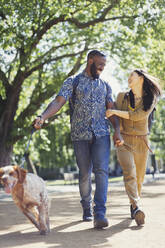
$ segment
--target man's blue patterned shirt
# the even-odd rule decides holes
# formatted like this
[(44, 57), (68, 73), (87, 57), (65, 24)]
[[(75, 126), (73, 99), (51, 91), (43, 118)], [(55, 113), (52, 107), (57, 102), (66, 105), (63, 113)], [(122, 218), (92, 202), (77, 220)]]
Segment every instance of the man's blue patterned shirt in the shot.
[(91, 140), (94, 133), (96, 138), (102, 136), (109, 135), (109, 121), (105, 118), (106, 106), (107, 102), (112, 102), (112, 91), (110, 85), (106, 82), (99, 78), (94, 80), (91, 78), (83, 71), (83, 72), (77, 75), (78, 79), (78, 83), (75, 89), (73, 84), (75, 84), (74, 77), (70, 77), (65, 80), (57, 96), (63, 96), (67, 100), (72, 97), (73, 89), (75, 90), (75, 94), (76, 95), (75, 99), (74, 110), (71, 123), (71, 137), (73, 141), (80, 140)]

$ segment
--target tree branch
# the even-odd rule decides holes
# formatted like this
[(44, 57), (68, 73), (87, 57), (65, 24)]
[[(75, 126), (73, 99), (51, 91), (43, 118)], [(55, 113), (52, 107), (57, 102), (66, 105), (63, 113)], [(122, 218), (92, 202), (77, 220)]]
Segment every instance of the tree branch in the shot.
[(65, 54), (52, 59), (49, 59), (41, 63), (36, 66), (35, 66), (30, 70), (26, 72), (25, 73), (25, 78), (29, 77), (33, 72), (43, 67), (43, 65), (56, 61), (60, 60), (60, 59), (72, 57), (80, 54), (86, 50), (82, 50), (84, 51), (76, 52), (78, 53)]
[(109, 12), (116, 4), (120, 2), (120, 0), (114, 0), (112, 4), (111, 4), (106, 8), (103, 10), (101, 15), (99, 15), (101, 16), (85, 23), (79, 22), (80, 21), (75, 18), (68, 18), (66, 19), (67, 21), (72, 23), (76, 25), (76, 27), (80, 28), (81, 29), (88, 27), (91, 25), (95, 25), (97, 23), (102, 22), (104, 21), (106, 16)]
[(83, 55), (83, 51), (78, 58), (74, 66), (70, 72), (68, 73), (67, 77), (69, 77), (75, 74), (81, 66), (81, 62)]
[[(23, 131), (20, 131), (20, 134), (14, 136), (12, 140), (13, 144), (14, 144), (21, 139), (23, 139), (25, 137), (25, 133), (28, 134), (29, 134), (32, 129), (31, 125), (30, 127), (26, 127)], [(42, 129), (44, 129), (52, 122), (59, 118), (63, 113), (58, 113), (60, 114), (57, 114), (54, 116), (50, 118), (43, 124)], [(16, 122), (15, 124), (15, 128), (19, 127), (21, 126), (17, 126)]]
[[(77, 28), (81, 29), (91, 26), (89, 25), (94, 25), (100, 22), (114, 20), (126, 18), (134, 18), (138, 17), (137, 15), (133, 16), (119, 16), (105, 19), (106, 16), (114, 6), (120, 2), (120, 0), (114, 0), (109, 6), (102, 11), (100, 17), (94, 19), (87, 22), (81, 22), (77, 19), (73, 17), (71, 18), (67, 18), (67, 15), (60, 15), (60, 16), (56, 18), (48, 19), (43, 25), (41, 29), (38, 28), (35, 32), (33, 29), (33, 38), (34, 40), (31, 45), (30, 48), (29, 52), (31, 52), (36, 46), (42, 38), (45, 33), (52, 27), (57, 24), (61, 22), (68, 22), (74, 24)], [(98, 16), (99, 12), (95, 15)], [(73, 12), (72, 15), (74, 15)]]
[(129, 19), (133, 18), (134, 19), (138, 17), (139, 17), (139, 15), (136, 15), (132, 16), (119, 16), (108, 18), (105, 19), (105, 17), (104, 19), (102, 15), (100, 18), (94, 19), (88, 22), (84, 23), (79, 22), (78, 19), (74, 18), (66, 19), (70, 22), (76, 25), (76, 27), (80, 28), (81, 29), (88, 27), (91, 25), (93, 26), (94, 25), (97, 23), (101, 22), (105, 21), (103, 22), (110, 21), (120, 19)]
[(42, 0), (39, 13), (38, 27), (38, 30), (40, 30), (41, 23), (42, 11), (44, 7), (44, 0)]
[(138, 17), (140, 17), (140, 15), (127, 16), (123, 15), (125, 16), (115, 16), (117, 17), (108, 18), (104, 19), (104, 21), (108, 21), (120, 19), (134, 19)]
[(10, 85), (8, 80), (4, 72), (0, 69), (0, 80), (1, 80), (6, 91), (6, 94), (9, 89), (10, 89), (11, 85)]
[(76, 44), (76, 42), (72, 42), (64, 44), (57, 46), (53, 47), (48, 51), (41, 56), (39, 57), (34, 61), (32, 61), (32, 64), (38, 63), (37, 62), (42, 60), (42, 59), (50, 54), (56, 50), (60, 48), (65, 47), (67, 46)]
[(17, 50), (14, 58), (10, 64), (10, 66), (6, 74), (8, 74), (8, 80), (10, 80), (10, 75), (13, 68), (13, 65), (17, 59), (19, 51), (18, 53), (18, 50)]
[[(18, 127), (22, 121), (23, 124), (25, 119), (28, 116), (30, 116), (34, 114), (40, 107), (46, 99), (52, 97), (52, 95), (55, 93), (51, 90), (50, 92), (47, 91), (46, 95), (45, 92), (40, 93), (38, 97), (37, 98), (32, 100), (28, 106), (23, 110), (15, 122), (15, 124), (19, 123), (19, 124)], [(35, 105), (35, 109), (34, 107)]]
[(88, 50), (88, 44), (86, 41), (84, 49), (80, 54), (80, 55), (77, 60), (74, 66), (70, 72), (68, 73), (67, 77), (71, 76), (76, 73), (81, 66), (81, 62), (84, 52), (84, 51)]
[[(53, 89), (47, 90), (47, 94), (45, 94), (45, 92), (40, 93), (38, 97), (36, 98), (32, 98), (37, 94), (34, 94), (40, 90), (37, 88), (40, 87), (40, 83), (37, 83), (38, 87), (36, 87), (33, 92), (30, 103), (21, 113), (19, 117), (17, 118), (16, 123), (18, 123), (22, 120), (23, 120), (28, 116), (34, 114), (37, 109), (39, 109), (39, 108), (44, 101), (49, 98), (53, 96), (51, 95), (54, 95), (54, 92), (51, 90)], [(73, 68), (69, 73), (67, 76), (67, 77), (72, 75), (80, 68), (81, 64), (80, 62), (81, 62), (83, 55), (83, 54), (87, 49), (88, 51), (88, 46), (86, 42), (84, 49), (80, 52), (78, 54), (80, 55), (77, 60)], [(39, 75), (39, 80), (41, 80), (41, 75)], [(35, 106), (35, 110), (34, 108), (33, 106)], [(73, 55), (73, 54), (70, 55), (74, 56)]]
[(62, 22), (69, 21), (67, 22), (73, 23), (79, 28), (85, 28), (95, 24), (99, 22), (100, 22), (104, 21), (106, 16), (109, 12), (116, 4), (120, 2), (120, 0), (114, 0), (113, 3), (103, 10), (101, 16), (98, 18), (91, 20), (93, 21), (89, 21), (85, 23), (83, 23), (79, 22), (76, 18), (67, 18), (67, 16), (65, 15), (61, 15), (57, 18), (50, 19), (46, 21), (43, 25), (42, 29), (38, 31), (36, 31), (36, 37), (31, 45), (30, 50), (33, 50), (42, 38), (42, 37), (50, 28), (59, 23)]
[(64, 22), (65, 20), (65, 15), (62, 15), (57, 18), (55, 18), (51, 20), (47, 20), (43, 25), (42, 29), (36, 32), (36, 37), (31, 45), (30, 50), (33, 50), (42, 38), (43, 35), (53, 26), (59, 23), (60, 22)]

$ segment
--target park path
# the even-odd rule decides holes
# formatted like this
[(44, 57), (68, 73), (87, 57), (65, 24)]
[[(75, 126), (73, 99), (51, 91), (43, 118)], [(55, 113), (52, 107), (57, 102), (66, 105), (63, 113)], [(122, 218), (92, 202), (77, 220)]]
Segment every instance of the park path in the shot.
[(50, 217), (51, 227), (51, 233), (46, 236), (40, 236), (35, 228), (23, 215), (14, 204), (10, 197), (7, 196), (0, 190), (0, 247), (4, 248), (8, 247), (13, 248), (68, 248), (141, 248), (165, 248), (165, 179), (156, 177), (158, 178), (155, 180), (147, 180), (143, 187), (142, 204), (143, 209), (146, 215), (146, 222), (144, 227), (137, 227), (134, 221), (130, 219), (128, 200), (124, 190), (123, 183), (109, 183), (109, 189), (107, 207), (107, 216), (109, 220), (110, 226), (103, 230), (94, 230), (92, 222), (81, 222), (81, 207), (79, 201), (79, 197), (78, 186), (48, 186), (49, 195), (51, 199)]

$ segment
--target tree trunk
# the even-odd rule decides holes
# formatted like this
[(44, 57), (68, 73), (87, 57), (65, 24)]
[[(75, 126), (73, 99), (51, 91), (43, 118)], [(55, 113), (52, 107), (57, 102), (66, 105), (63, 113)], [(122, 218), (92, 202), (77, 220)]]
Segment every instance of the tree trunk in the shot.
[(7, 166), (5, 165), (9, 165), (11, 164), (11, 160), (13, 149), (13, 145), (11, 145), (7, 147), (0, 142), (0, 167)]
[(5, 101), (2, 101), (2, 98), (1, 100), (0, 119), (0, 167), (11, 164), (11, 159), (13, 150), (12, 135), (14, 120), (15, 115), (18, 107), (19, 98), (21, 89), (21, 84), (22, 84), (24, 80), (22, 72), (19, 70), (13, 82), (13, 86), (9, 88), (6, 94), (7, 97)]

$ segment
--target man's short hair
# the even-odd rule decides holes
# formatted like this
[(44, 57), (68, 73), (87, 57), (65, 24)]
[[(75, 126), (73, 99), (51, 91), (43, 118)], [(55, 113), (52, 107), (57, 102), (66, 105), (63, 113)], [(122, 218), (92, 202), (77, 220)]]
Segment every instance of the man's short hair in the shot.
[(103, 53), (97, 50), (93, 50), (89, 52), (87, 56), (87, 60), (89, 60), (89, 59), (94, 57), (97, 56), (105, 57), (107, 56)]

